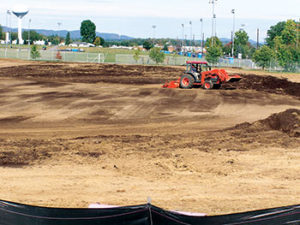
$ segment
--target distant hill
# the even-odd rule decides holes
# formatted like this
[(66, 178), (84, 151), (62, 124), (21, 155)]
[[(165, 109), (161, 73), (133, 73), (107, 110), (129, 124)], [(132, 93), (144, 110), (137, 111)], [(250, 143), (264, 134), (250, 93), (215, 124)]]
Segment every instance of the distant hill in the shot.
[[(33, 30), (40, 34), (47, 36), (56, 35), (58, 35), (62, 37), (66, 37), (67, 32), (70, 32), (70, 35), (72, 39), (80, 39), (80, 30), (69, 31), (65, 30), (55, 31), (56, 30), (37, 29), (31, 29)], [(120, 35), (113, 33), (104, 33), (96, 32), (96, 36), (99, 36), (103, 38), (108, 41), (119, 40), (128, 40), (135, 39), (134, 37), (130, 37), (125, 35)], [(221, 42), (224, 44), (231, 42), (231, 39), (225, 38), (220, 38)], [(256, 41), (254, 41), (250, 39), (249, 42), (252, 44), (250, 45), (256, 46)], [(3, 30), (5, 33), (8, 29), (7, 27), (3, 26)], [(13, 32), (17, 32), (17, 28), (13, 28), (12, 31)], [(29, 29), (24, 28), (23, 30), (27, 30)]]
[[(72, 39), (80, 39), (80, 30), (69, 31), (67, 30), (58, 30), (60, 31), (41, 29), (30, 29), (35, 31), (38, 33), (46, 36), (57, 35), (61, 36), (62, 37), (66, 37), (67, 32), (70, 32), (70, 35)], [(128, 40), (133, 39), (135, 38), (124, 35), (120, 35), (113, 33), (104, 33), (96, 32), (96, 36), (99, 36), (109, 41), (110, 40)], [(8, 29), (7, 27), (3, 26), (3, 30), (5, 33)], [(13, 28), (12, 31), (13, 32), (17, 32), (17, 28)], [(24, 28), (23, 30), (29, 30), (25, 28)]]

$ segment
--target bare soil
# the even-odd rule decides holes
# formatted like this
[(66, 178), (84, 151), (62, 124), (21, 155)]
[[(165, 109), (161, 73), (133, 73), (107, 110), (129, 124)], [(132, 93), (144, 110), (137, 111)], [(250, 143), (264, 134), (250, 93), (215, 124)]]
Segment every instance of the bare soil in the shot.
[(6, 61), (0, 60), (0, 199), (44, 206), (63, 207), (87, 207), (89, 203), (96, 202), (115, 205), (128, 205), (145, 203), (147, 196), (151, 196), (154, 204), (169, 209), (202, 212), (213, 214), (230, 213), (299, 203), (300, 193), (300, 141), (299, 137), (300, 79), (279, 78), (275, 76), (257, 74), (253, 72), (235, 71), (228, 72), (242, 74), (243, 78), (240, 82), (225, 85), (219, 90), (206, 91), (202, 89), (183, 90), (160, 88), (164, 82), (178, 78), (185, 68), (178, 67), (140, 66), (102, 64), (46, 63), (37, 62), (26, 65), (18, 61), (11, 61), (5, 66)]

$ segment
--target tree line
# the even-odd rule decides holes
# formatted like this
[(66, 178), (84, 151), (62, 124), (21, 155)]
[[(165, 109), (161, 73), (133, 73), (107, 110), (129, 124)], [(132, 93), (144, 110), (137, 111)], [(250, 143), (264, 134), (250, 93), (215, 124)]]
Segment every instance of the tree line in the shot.
[[(243, 59), (251, 59), (264, 69), (268, 67), (272, 64), (276, 64), (280, 66), (286, 71), (294, 71), (299, 64), (300, 60), (299, 23), (293, 20), (288, 20), (280, 22), (273, 26), (271, 26), (267, 33), (266, 44), (257, 48), (251, 45), (249, 41), (249, 37), (246, 31), (242, 30), (235, 32), (233, 44), (232, 42), (223, 44), (218, 37), (212, 37), (205, 40), (204, 46), (207, 51), (206, 56), (206, 60), (211, 63), (217, 63), (220, 57), (226, 56), (237, 57), (242, 56)], [(186, 40), (166, 39), (141, 39), (141, 38), (126, 40), (119, 40), (105, 41), (102, 37), (96, 36), (96, 25), (90, 20), (84, 20), (81, 24), (80, 29), (81, 41), (94, 44), (97, 46), (101, 45), (104, 47), (108, 47), (112, 45), (131, 46), (142, 46), (147, 50), (153, 49), (156, 43), (163, 46), (163, 50), (167, 50), (169, 45), (175, 46), (176, 51), (181, 51), (182, 44), (188, 44)], [(38, 40), (46, 40), (46, 44), (50, 42), (55, 45), (59, 44), (60, 42), (64, 41), (66, 45), (70, 44), (72, 41), (69, 31), (65, 38), (56, 35), (46, 36), (40, 34), (33, 30), (29, 31), (24, 31), (22, 35), (26, 45), (29, 36), (31, 42)], [(5, 39), (5, 35), (0, 24), (0, 39)], [(11, 35), (12, 40), (17, 39), (17, 33), (13, 32)], [(197, 41), (193, 43), (200, 45), (201, 41)], [(190, 41), (190, 45), (192, 45), (192, 41)], [(156, 50), (151, 53), (156, 52), (158, 51)], [(232, 47), (233, 49), (233, 56), (232, 53)], [(135, 53), (137, 56), (139, 53)]]
[[(234, 44), (234, 57), (238, 57), (238, 54), (242, 54), (242, 58), (247, 58), (251, 59), (264, 69), (274, 64), (281, 66), (285, 71), (295, 71), (299, 65), (300, 59), (299, 30), (299, 22), (291, 20), (287, 20), (278, 23), (270, 28), (267, 32), (266, 44), (262, 46), (257, 49), (252, 46), (249, 42), (249, 38), (246, 32), (241, 30), (235, 33)], [(223, 46), (222, 42), (216, 37), (212, 37), (207, 39), (205, 45), (207, 49), (207, 53), (206, 57), (207, 61), (213, 63), (217, 63), (220, 57), (225, 55), (229, 55), (232, 50), (232, 42), (228, 43)]]
[(300, 58), (299, 32), (299, 22), (291, 20), (287, 21), (280, 22), (273, 26), (268, 30), (266, 41), (266, 45), (262, 46), (261, 48), (257, 50), (253, 56), (253, 60), (257, 63), (264, 68), (268, 67), (272, 62), (278, 63), (278, 65), (282, 67), (286, 71), (295, 71), (297, 66), (299, 66)]

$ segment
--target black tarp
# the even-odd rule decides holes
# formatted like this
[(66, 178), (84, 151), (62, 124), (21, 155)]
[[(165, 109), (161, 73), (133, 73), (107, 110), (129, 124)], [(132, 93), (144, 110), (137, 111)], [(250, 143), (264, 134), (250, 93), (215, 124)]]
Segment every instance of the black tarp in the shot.
[(230, 225), (247, 224), (256, 225), (260, 224), (273, 225), (283, 224), (296, 225), (300, 225), (300, 205), (261, 210), (241, 213), (217, 216), (207, 216), (203, 217), (189, 216), (165, 210), (150, 204), (134, 206), (123, 207), (103, 209), (84, 209), (56, 208), (38, 207), (9, 202), (0, 200), (0, 225), (123, 225), (127, 224), (134, 225), (205, 225), (214, 225), (225, 224)]

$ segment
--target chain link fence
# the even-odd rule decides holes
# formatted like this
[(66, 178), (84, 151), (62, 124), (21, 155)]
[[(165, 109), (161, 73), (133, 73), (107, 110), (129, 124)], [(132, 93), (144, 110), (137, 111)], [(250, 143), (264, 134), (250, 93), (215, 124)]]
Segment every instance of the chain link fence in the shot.
[[(231, 67), (249, 69), (257, 70), (258, 69), (263, 69), (256, 64), (256, 63), (249, 59), (240, 59), (224, 58), (220, 58), (218, 63), (213, 65), (213, 66), (220, 67)], [(155, 65), (156, 63), (147, 55), (140, 55), (137, 60), (135, 60), (133, 55), (129, 54), (116, 54), (116, 58), (115, 63), (118, 64), (127, 64), (150, 65)], [(205, 61), (205, 58), (188, 57), (177, 55), (166, 55), (164, 62), (159, 65), (178, 65), (176, 66), (185, 65), (187, 61)], [(265, 68), (267, 71), (274, 72), (280, 72), (284, 71), (284, 68), (280, 67), (277, 62), (273, 61)], [(298, 63), (293, 66), (293, 71), (296, 72), (300, 72), (300, 64)]]
[[(151, 65), (155, 65), (156, 63), (147, 55), (140, 55), (137, 60), (135, 60), (133, 55), (129, 54), (116, 54), (116, 61), (114, 61), (118, 64), (132, 64)], [(191, 59), (192, 58), (177, 56), (169, 55), (171, 56), (166, 56), (164, 62), (160, 64), (167, 65), (184, 65), (186, 62), (187, 61)]]
[[(39, 50), (40, 56), (37, 60), (46, 61), (53, 61), (74, 62), (78, 62), (99, 63), (103, 63), (105, 59), (104, 54), (100, 53), (92, 53), (78, 52), (74, 52), (60, 51), (61, 59), (57, 59), (57, 51), (53, 50)], [(31, 60), (30, 54), (30, 50), (26, 49), (18, 49), (0, 48), (0, 58), (12, 58), (26, 60)]]
[[(47, 61), (79, 62), (96, 63), (101, 63), (108, 62), (104, 54), (102, 53), (73, 52), (65, 51), (60, 51), (61, 59), (57, 59), (57, 50), (53, 50), (40, 50), (40, 57), (36, 60)], [(157, 64), (147, 55), (140, 55), (137, 60), (134, 58), (133, 54), (116, 54), (114, 57), (110, 56), (109, 63), (124, 64), (151, 65)], [(248, 59), (243, 59), (221, 58), (218, 63), (213, 66), (222, 67), (235, 67), (247, 69), (263, 69), (256, 65), (252, 60)], [(30, 50), (26, 48), (15, 49), (5, 48), (0, 48), (0, 58), (12, 58), (26, 60), (31, 60), (30, 54)], [(171, 65), (176, 66), (185, 65), (186, 61), (205, 61), (205, 58), (201, 58), (191, 57), (176, 55), (166, 55), (165, 59), (162, 65)], [(271, 72), (280, 72), (284, 71), (284, 68), (280, 67), (277, 62), (273, 61), (265, 69)], [(291, 66), (294, 68), (291, 68), (293, 72), (300, 72), (300, 63)]]
[[(230, 59), (225, 59), (221, 58), (218, 63), (213, 66), (224, 67), (238, 67), (242, 68), (259, 69), (259, 68), (252, 60), (240, 59), (235, 59), (233, 60), (229, 58)], [(119, 64), (141, 64), (152, 65), (156, 63), (147, 55), (143, 55), (139, 56), (138, 60), (134, 59), (133, 55), (127, 54), (117, 54), (116, 57), (116, 63)], [(167, 65), (185, 65), (186, 61), (205, 61), (205, 58), (188, 57), (176, 55), (172, 55), (168, 56), (168, 54), (165, 58), (164, 62), (160, 64)]]

